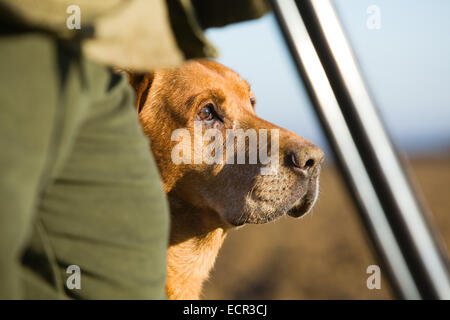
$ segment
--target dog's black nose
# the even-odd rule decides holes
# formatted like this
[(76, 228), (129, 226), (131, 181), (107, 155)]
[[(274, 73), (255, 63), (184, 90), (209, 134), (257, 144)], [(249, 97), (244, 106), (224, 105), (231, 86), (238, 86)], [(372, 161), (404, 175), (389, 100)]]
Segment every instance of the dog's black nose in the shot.
[(324, 158), (324, 153), (319, 147), (315, 146), (304, 146), (291, 152), (289, 161), (292, 166), (297, 169), (308, 172), (312, 171), (316, 168), (323, 162)]

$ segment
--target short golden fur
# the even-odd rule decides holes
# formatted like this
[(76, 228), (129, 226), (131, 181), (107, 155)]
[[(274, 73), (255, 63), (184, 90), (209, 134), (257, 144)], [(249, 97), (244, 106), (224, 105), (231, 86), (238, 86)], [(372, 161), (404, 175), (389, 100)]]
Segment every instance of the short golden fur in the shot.
[[(271, 221), (286, 213), (295, 217), (301, 216), (310, 210), (317, 198), (318, 178), (323, 155), (321, 150), (305, 139), (260, 118), (255, 114), (253, 94), (248, 83), (233, 71), (216, 62), (206, 60), (188, 61), (178, 68), (158, 70), (144, 74), (129, 74), (129, 81), (136, 91), (136, 104), (144, 132), (150, 140), (152, 149), (170, 205), (171, 215), (171, 227), (167, 261), (167, 294), (170, 299), (196, 299), (200, 297), (202, 285), (214, 263), (215, 259), (229, 229), (245, 223), (263, 223)], [(212, 103), (221, 120), (213, 123), (215, 127), (222, 131), (226, 129), (279, 129), (279, 169), (276, 175), (261, 175), (259, 170), (262, 165), (248, 164), (237, 165), (229, 164), (175, 164), (171, 158), (171, 150), (177, 142), (171, 140), (171, 133), (180, 127), (193, 131), (193, 122), (206, 103)]]

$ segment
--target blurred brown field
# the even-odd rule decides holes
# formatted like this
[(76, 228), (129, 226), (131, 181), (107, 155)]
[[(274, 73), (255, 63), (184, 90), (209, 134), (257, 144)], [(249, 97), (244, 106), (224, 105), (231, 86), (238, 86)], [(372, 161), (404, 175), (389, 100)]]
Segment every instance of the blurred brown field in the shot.
[[(276, 222), (265, 225), (250, 225), (231, 232), (227, 237), (209, 281), (205, 284), (203, 298), (208, 299), (393, 299), (387, 280), (383, 277), (380, 290), (369, 290), (366, 285), (367, 276), (366, 269), (369, 265), (378, 264), (371, 250), (370, 245), (348, 194), (335, 167), (329, 165), (324, 167), (321, 177), (321, 190), (319, 200), (312, 213), (302, 219), (284, 217)], [(450, 155), (440, 157), (415, 159), (410, 162), (410, 167), (425, 196), (446, 245), (450, 249)]]

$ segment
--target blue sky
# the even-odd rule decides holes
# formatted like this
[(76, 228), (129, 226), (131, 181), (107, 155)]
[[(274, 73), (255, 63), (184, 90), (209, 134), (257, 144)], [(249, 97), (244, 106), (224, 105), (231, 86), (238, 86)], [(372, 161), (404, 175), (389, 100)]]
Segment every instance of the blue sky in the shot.
[[(400, 148), (411, 153), (450, 150), (450, 20), (448, 16), (450, 11), (450, 1), (444, 0), (371, 0), (334, 0), (335, 6), (352, 45), (363, 75), (391, 136)], [(326, 143), (301, 81), (298, 76), (272, 14), (259, 19), (207, 31), (208, 38), (216, 45), (221, 54), (218, 61), (240, 73), (242, 77), (249, 81), (257, 97), (257, 114), (266, 119), (303, 136), (313, 141), (327, 150)], [(374, 30), (367, 29), (366, 22), (370, 15), (366, 11), (370, 5), (376, 5), (380, 8), (381, 28)]]

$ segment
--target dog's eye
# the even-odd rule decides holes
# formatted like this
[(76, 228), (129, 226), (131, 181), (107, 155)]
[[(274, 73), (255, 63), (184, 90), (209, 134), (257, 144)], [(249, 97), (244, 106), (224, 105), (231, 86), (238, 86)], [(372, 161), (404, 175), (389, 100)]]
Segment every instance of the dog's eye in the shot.
[(256, 103), (256, 99), (253, 97), (251, 97), (250, 100), (252, 106), (254, 107)]
[(199, 118), (203, 121), (209, 121), (214, 119), (213, 107), (212, 104), (207, 104), (198, 114)]

